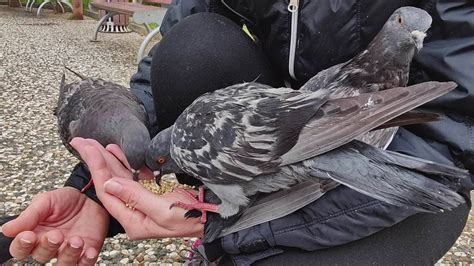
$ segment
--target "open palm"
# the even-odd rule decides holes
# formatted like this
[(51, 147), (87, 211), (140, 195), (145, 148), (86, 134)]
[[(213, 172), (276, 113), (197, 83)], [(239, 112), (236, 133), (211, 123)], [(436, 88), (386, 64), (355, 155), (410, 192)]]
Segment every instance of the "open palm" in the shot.
[[(61, 252), (67, 251), (67, 242), (71, 245), (75, 240), (75, 246), (82, 245), (81, 254), (90, 249), (89, 254), (99, 252), (105, 239), (108, 227), (109, 217), (106, 211), (100, 206), (74, 188), (65, 187), (41, 194), (35, 197), (29, 207), (16, 219), (5, 224), (2, 228), (4, 234), (11, 237), (16, 237), (11, 246), (10, 250), (13, 256), (19, 259), (31, 256), (37, 261), (44, 262), (54, 257), (61, 257)], [(15, 249), (15, 240), (24, 238), (30, 238), (26, 241), (34, 242), (31, 247), (28, 255), (25, 251)], [(48, 243), (49, 238), (54, 244)]]

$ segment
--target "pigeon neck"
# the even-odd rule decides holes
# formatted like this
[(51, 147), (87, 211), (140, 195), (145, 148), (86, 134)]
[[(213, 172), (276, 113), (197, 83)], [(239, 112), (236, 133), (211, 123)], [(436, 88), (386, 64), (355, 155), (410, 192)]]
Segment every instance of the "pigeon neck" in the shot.
[[(409, 67), (414, 54), (415, 49), (402, 40), (402, 41), (391, 37), (392, 34), (378, 34), (369, 45), (367, 49), (360, 53), (353, 62), (357, 64), (361, 68), (365, 69), (371, 76), (375, 73), (383, 74), (383, 72), (398, 70), (408, 73)], [(385, 33), (383, 29), (381, 33)]]
[(121, 130), (120, 139), (117, 143), (120, 143), (119, 147), (120, 146), (125, 154), (132, 168), (136, 170), (140, 169), (144, 163), (145, 159), (145, 152), (148, 145), (150, 141), (150, 136), (147, 128), (141, 121), (136, 118), (132, 118), (124, 121), (120, 125)]

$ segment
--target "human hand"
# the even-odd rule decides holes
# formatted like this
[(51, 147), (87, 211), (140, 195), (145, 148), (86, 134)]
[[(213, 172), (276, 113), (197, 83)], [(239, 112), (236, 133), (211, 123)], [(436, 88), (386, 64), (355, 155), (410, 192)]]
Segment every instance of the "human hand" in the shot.
[[(76, 138), (70, 143), (79, 153), (87, 165), (92, 175), (97, 194), (102, 203), (109, 213), (116, 218), (123, 227), (130, 239), (142, 239), (166, 237), (175, 237), (194, 236), (201, 237), (203, 233), (203, 226), (198, 218), (184, 218), (185, 210), (178, 208), (174, 208), (170, 209), (171, 204), (177, 201), (188, 202), (188, 198), (178, 193), (170, 193), (165, 195), (159, 196), (149, 191), (138, 183), (133, 181), (129, 178), (131, 171), (126, 167), (128, 164), (123, 153), (117, 145), (109, 145), (105, 150), (96, 140)], [(149, 174), (153, 175), (148, 169)]]
[(13, 241), (10, 246), (10, 254), (17, 259), (23, 259), (30, 256), (35, 260), (41, 263), (45, 263), (55, 257), (59, 258), (57, 265), (93, 265), (97, 259), (106, 236), (109, 222), (109, 216), (105, 209), (74, 188), (64, 187), (35, 196), (29, 206), (21, 213), (19, 217), (3, 225), (2, 230), (3, 234), (9, 237), (14, 237)]

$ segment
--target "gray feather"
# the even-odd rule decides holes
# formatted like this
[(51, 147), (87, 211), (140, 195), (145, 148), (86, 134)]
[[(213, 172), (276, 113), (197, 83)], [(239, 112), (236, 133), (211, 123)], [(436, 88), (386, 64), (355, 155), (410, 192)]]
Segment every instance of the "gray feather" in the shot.
[[(336, 187), (339, 184), (335, 182), (327, 182), (322, 180), (313, 179), (304, 182), (291, 187), (291, 188), (266, 195), (258, 200), (243, 212), (239, 219), (232, 225), (221, 232), (220, 237), (260, 224), (283, 217), (301, 208), (318, 199), (328, 191)], [(211, 239), (207, 241), (213, 241)]]
[(92, 138), (105, 146), (112, 143), (118, 145), (123, 144), (122, 140), (126, 139), (126, 145), (120, 145), (133, 169), (139, 169), (145, 164), (145, 152), (150, 139), (148, 131), (148, 118), (140, 101), (128, 89), (117, 84), (99, 79), (95, 79), (87, 78), (83, 80), (69, 84), (64, 84), (64, 76), (61, 84), (56, 114), (58, 119), (59, 134), (63, 143), (69, 151), (79, 158), (78, 154), (74, 150), (69, 143), (74, 137)]
[(300, 167), (315, 176), (328, 178), (339, 182), (364, 194), (388, 203), (415, 209), (424, 212), (436, 212), (452, 209), (465, 201), (459, 194), (442, 184), (427, 178), (425, 174), (436, 174), (449, 176), (454, 179), (459, 180), (468, 176), (468, 171), (417, 159), (410, 156), (402, 155), (392, 152), (387, 152), (358, 141), (354, 141), (346, 145), (326, 153), (311, 160), (306, 160), (300, 165), (293, 165), (289, 167)]
[[(331, 90), (331, 99), (355, 96), (363, 93), (374, 92), (387, 89), (406, 86), (408, 81), (410, 65), (417, 48), (412, 31), (425, 32), (429, 29), (432, 19), (426, 11), (412, 7), (402, 7), (394, 12), (371, 42), (366, 49), (350, 60), (322, 71), (309, 80), (300, 90), (307, 91), (316, 91), (320, 89)], [(357, 139), (383, 149), (389, 145), (397, 131), (397, 128), (362, 133)], [(423, 39), (416, 41), (422, 43)]]
[(402, 114), (434, 99), (454, 89), (457, 85), (453, 82), (442, 83), (436, 82), (427, 82), (415, 85), (376, 92), (363, 94), (356, 97), (341, 99), (334, 99), (329, 101), (321, 108), (316, 116), (306, 124), (300, 133), (298, 141), (292, 149), (282, 156), (282, 165), (287, 165), (301, 161), (316, 156), (347, 143), (365, 133)]

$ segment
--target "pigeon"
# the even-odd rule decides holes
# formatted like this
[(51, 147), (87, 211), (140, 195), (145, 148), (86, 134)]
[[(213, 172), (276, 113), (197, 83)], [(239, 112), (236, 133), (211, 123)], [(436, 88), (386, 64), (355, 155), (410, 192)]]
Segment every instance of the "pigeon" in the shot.
[(138, 175), (141, 167), (145, 165), (145, 153), (150, 140), (148, 116), (145, 108), (138, 98), (126, 88), (117, 84), (101, 79), (86, 78), (67, 68), (69, 70), (79, 76), (82, 80), (65, 85), (65, 75), (63, 75), (55, 114), (58, 120), (59, 135), (65, 147), (74, 155), (80, 159), (79, 155), (69, 143), (75, 137), (89, 138), (97, 140), (101, 145), (116, 144), (121, 147), (130, 165), (134, 180), (138, 180)]
[(177, 202), (170, 207), (216, 212), (223, 218), (234, 216), (247, 207), (252, 197), (259, 193), (268, 193), (293, 186), (309, 179), (332, 180), (372, 197), (388, 203), (426, 212), (435, 212), (456, 207), (463, 202), (463, 198), (448, 187), (427, 177), (423, 174), (441, 176), (457, 182), (469, 174), (466, 170), (385, 151), (356, 140), (357, 136), (379, 126), (390, 119), (449, 92), (458, 85), (453, 82), (428, 82), (405, 87), (399, 87), (346, 98), (330, 99), (332, 91), (328, 89), (320, 89), (314, 92), (292, 90), (288, 88), (275, 88), (257, 83), (245, 83), (230, 86), (199, 97), (181, 114), (173, 125), (157, 134), (151, 141), (146, 154), (146, 163), (158, 180), (166, 173), (186, 173), (198, 179), (221, 200), (219, 206), (195, 200), (191, 205)]
[[(331, 98), (337, 98), (355, 96), (364, 93), (405, 86), (408, 82), (410, 65), (414, 56), (423, 46), (423, 41), (432, 22), (431, 16), (425, 11), (416, 7), (407, 6), (396, 9), (379, 32), (369, 44), (367, 48), (348, 61), (331, 67), (318, 73), (299, 89), (305, 91), (313, 91), (323, 88), (332, 90)], [(393, 127), (382, 130), (367, 132), (356, 138), (362, 141), (383, 149), (387, 148), (399, 127)]]

